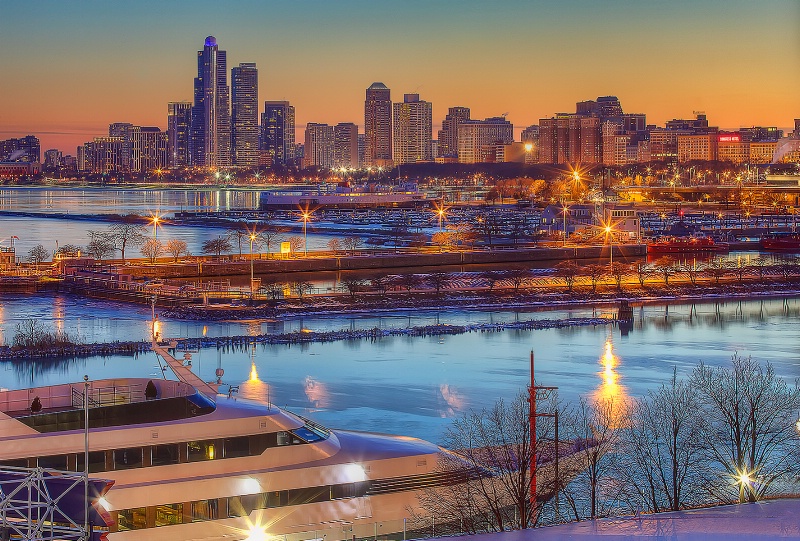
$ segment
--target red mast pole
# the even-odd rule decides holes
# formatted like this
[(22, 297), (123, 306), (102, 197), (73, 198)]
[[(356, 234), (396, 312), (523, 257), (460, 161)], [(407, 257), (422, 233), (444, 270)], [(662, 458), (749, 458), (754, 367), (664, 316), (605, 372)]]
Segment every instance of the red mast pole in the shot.
[(536, 451), (537, 438), (536, 435), (536, 392), (534, 376), (534, 354), (531, 350), (530, 359), (530, 376), (529, 399), (529, 412), (531, 456), (530, 463), (530, 498), (531, 510), (534, 511), (536, 504), (536, 492), (537, 488), (536, 463), (537, 458)]

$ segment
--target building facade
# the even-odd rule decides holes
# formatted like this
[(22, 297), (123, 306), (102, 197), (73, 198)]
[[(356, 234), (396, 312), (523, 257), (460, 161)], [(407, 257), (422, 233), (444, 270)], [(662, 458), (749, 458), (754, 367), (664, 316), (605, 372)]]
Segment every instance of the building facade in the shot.
[(258, 72), (255, 63), (240, 63), (238, 67), (231, 68), (231, 140), (232, 164), (241, 167), (254, 167), (258, 166), (259, 150), (258, 84)]
[(358, 128), (356, 124), (352, 123), (339, 123), (334, 128), (334, 152), (333, 167), (342, 168), (354, 169), (359, 167)]
[(514, 142), (513, 131), (513, 124), (503, 117), (495, 117), (482, 120), (473, 120), (462, 122), (458, 127), (458, 162), (468, 164), (494, 161), (494, 147), (498, 144), (506, 145)]
[(334, 127), (327, 124), (313, 123), (308, 123), (305, 132), (304, 154), (302, 163), (304, 168), (314, 167), (319, 168), (330, 168), (334, 167), (335, 152), (335, 131)]
[(295, 108), (287, 101), (264, 101), (264, 111), (261, 116), (261, 139), (260, 146), (261, 154), (270, 165), (279, 165), (284, 166), (295, 161)]
[(39, 163), (41, 159), (41, 151), (40, 142), (38, 138), (32, 135), (29, 135), (21, 138), (13, 138), (0, 141), (0, 162), (14, 162)]
[(433, 157), (431, 153), (432, 127), (432, 107), (431, 103), (420, 99), (418, 94), (405, 94), (403, 103), (393, 103), (393, 141), (394, 145), (393, 160), (395, 164), (402, 164), (433, 161)]
[(191, 102), (169, 102), (168, 107), (167, 132), (168, 136), (168, 162), (170, 167), (184, 167), (190, 165), (189, 145), (191, 122), (191, 116), (192, 106)]
[(380, 82), (375, 82), (366, 90), (365, 109), (365, 150), (364, 165), (370, 167), (390, 167), (392, 163), (392, 105), (390, 93), (390, 89)]
[(231, 165), (231, 125), (229, 101), (229, 89), (227, 83), (227, 70), (226, 51), (220, 50), (216, 40), (212, 35), (205, 39), (203, 50), (197, 52), (198, 74), (194, 81), (194, 104), (192, 108), (190, 147), (191, 165), (212, 168), (226, 167)]
[(145, 127), (133, 126), (130, 131), (131, 150), (130, 159), (130, 171), (147, 175), (168, 167), (168, 134), (157, 127)]
[(465, 107), (451, 107), (442, 123), (442, 129), (438, 131), (437, 148), (436, 156), (444, 158), (458, 158), (458, 127), (462, 122), (470, 120), (471, 113), (469, 108)]

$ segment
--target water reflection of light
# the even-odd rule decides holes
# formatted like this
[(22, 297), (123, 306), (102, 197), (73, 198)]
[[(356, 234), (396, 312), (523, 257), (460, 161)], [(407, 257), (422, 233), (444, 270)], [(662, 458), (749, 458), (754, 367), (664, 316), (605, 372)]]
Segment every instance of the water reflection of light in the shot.
[(466, 401), (462, 394), (458, 393), (456, 389), (451, 388), (449, 384), (440, 384), (439, 389), (442, 397), (447, 405), (445, 409), (439, 412), (441, 417), (451, 417), (456, 413), (464, 409)]
[(600, 363), (604, 368), (599, 374), (602, 381), (601, 385), (597, 388), (594, 394), (595, 401), (613, 402), (617, 406), (613, 409), (620, 411), (624, 406), (628, 399), (626, 387), (619, 382), (620, 376), (617, 371), (619, 363), (619, 358), (613, 354), (613, 345), (610, 339), (605, 342), (604, 353), (600, 359)]
[(64, 332), (65, 304), (65, 298), (58, 296), (53, 299), (53, 317), (54, 323), (56, 330), (60, 333)]
[(251, 367), (248, 379), (239, 385), (239, 395), (244, 398), (265, 403), (269, 403), (269, 385), (259, 379), (258, 371), (254, 362), (251, 362)]
[(315, 380), (310, 376), (306, 376), (304, 380), (304, 390), (308, 399), (315, 408), (324, 408), (330, 406), (330, 396), (325, 384)]

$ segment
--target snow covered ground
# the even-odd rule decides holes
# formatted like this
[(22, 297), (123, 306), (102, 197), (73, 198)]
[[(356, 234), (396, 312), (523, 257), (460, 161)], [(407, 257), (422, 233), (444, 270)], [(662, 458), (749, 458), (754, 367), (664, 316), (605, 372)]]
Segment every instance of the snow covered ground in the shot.
[(786, 499), (747, 504), (723, 506), (714, 508), (628, 517), (619, 517), (527, 530), (459, 537), (460, 540), (479, 541), (586, 541), (598, 539), (605, 541), (638, 540), (683, 541), (742, 541), (749, 540), (762, 541), (778, 539), (800, 539), (800, 499)]

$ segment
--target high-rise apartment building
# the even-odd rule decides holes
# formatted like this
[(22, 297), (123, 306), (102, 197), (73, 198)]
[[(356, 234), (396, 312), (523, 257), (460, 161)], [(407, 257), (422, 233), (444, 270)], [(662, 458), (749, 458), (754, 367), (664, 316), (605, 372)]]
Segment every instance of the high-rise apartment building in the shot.
[(469, 108), (465, 107), (451, 107), (442, 123), (442, 129), (438, 131), (437, 150), (436, 157), (449, 158), (457, 158), (458, 154), (458, 127), (462, 122), (470, 120), (471, 113)]
[(82, 147), (78, 147), (78, 169), (83, 172), (104, 174), (114, 172), (119, 172), (124, 171), (122, 160), (125, 143), (123, 137), (115, 136), (108, 137), (96, 137), (93, 141), (85, 143)]
[(420, 99), (418, 94), (405, 94), (403, 102), (393, 104), (393, 141), (394, 145), (393, 160), (395, 164), (402, 164), (432, 161), (433, 157), (431, 153), (432, 127), (432, 103)]
[(375, 82), (366, 90), (365, 111), (365, 166), (392, 166), (392, 105), (390, 91), (383, 83)]
[(198, 75), (194, 80), (194, 104), (192, 110), (192, 119), (190, 143), (191, 165), (215, 168), (231, 166), (231, 127), (229, 101), (229, 89), (227, 83), (227, 70), (226, 51), (220, 50), (215, 37), (210, 36), (205, 39), (203, 50), (197, 52)]
[(341, 168), (359, 168), (358, 145), (358, 128), (356, 124), (352, 123), (339, 123), (334, 128), (334, 155), (333, 166)]
[(513, 143), (513, 125), (503, 117), (495, 117), (482, 120), (471, 120), (462, 122), (458, 127), (458, 163), (480, 163), (493, 161), (494, 148), (498, 145), (507, 145)]
[(254, 167), (258, 165), (259, 151), (258, 87), (258, 73), (255, 63), (240, 63), (238, 67), (231, 68), (231, 132), (232, 160), (234, 165), (242, 167)]
[(168, 163), (170, 167), (184, 167), (190, 164), (189, 153), (189, 142), (190, 136), (192, 104), (189, 102), (170, 102), (168, 105), (168, 118), (167, 122), (168, 144)]
[(313, 123), (308, 123), (305, 132), (305, 140), (303, 160), (303, 168), (313, 167), (324, 168), (330, 168), (334, 167), (335, 146), (335, 131), (334, 127), (327, 124)]
[(13, 138), (0, 141), (0, 162), (8, 161), (9, 162), (17, 162), (36, 163), (40, 162), (41, 152), (39, 139), (33, 135), (29, 135), (21, 138)]
[(293, 162), (295, 158), (295, 108), (287, 101), (264, 101), (264, 111), (261, 116), (261, 137), (260, 148), (262, 155), (266, 155), (269, 164), (286, 165)]
[(132, 150), (131, 145), (131, 130), (134, 125), (130, 123), (118, 122), (109, 125), (108, 136), (113, 138), (117, 137), (122, 139), (122, 144), (120, 152), (118, 170), (123, 171), (131, 171), (131, 154)]

